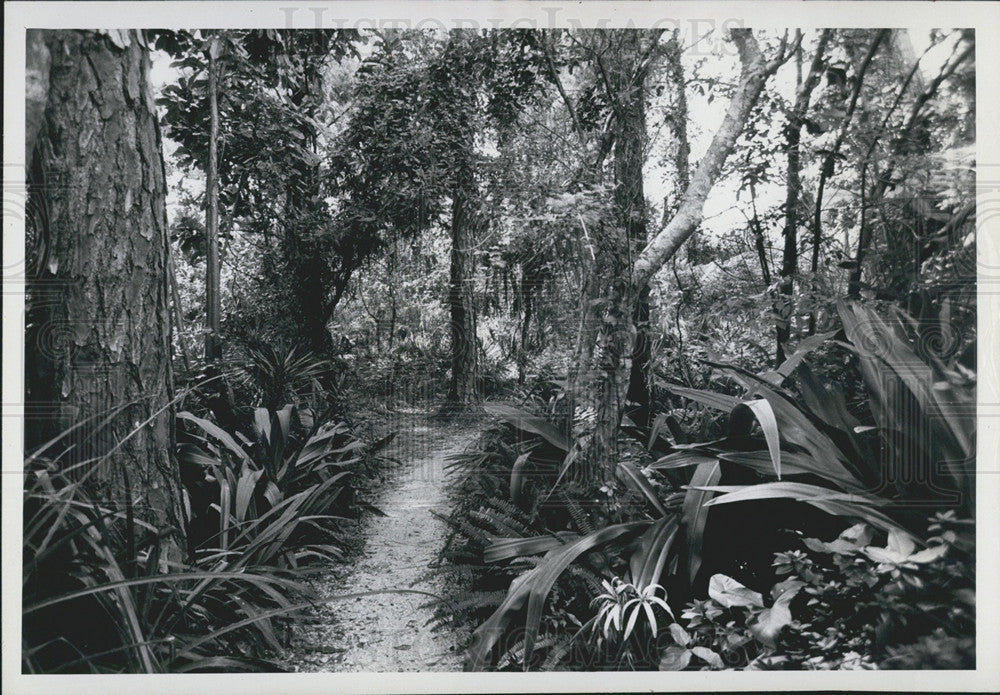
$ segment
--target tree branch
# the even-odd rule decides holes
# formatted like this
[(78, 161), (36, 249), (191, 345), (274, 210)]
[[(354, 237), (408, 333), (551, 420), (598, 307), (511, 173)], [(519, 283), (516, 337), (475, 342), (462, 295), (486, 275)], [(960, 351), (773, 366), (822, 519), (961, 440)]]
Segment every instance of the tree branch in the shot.
[[(876, 35), (858, 71), (855, 85), (839, 133), (832, 147), (824, 159), (821, 169), (812, 221), (813, 243), (810, 271), (815, 274), (818, 270), (819, 254), (819, 249), (822, 239), (822, 207), (825, 185), (828, 178), (832, 175), (835, 161), (847, 133), (849, 125), (853, 117), (864, 81), (865, 75), (875, 54), (883, 41), (891, 33), (886, 29), (881, 29)], [(809, 335), (815, 333), (815, 314), (812, 313), (809, 320)]]
[(546, 39), (543, 44), (546, 62), (551, 78), (566, 107), (575, 131), (581, 138), (585, 135), (583, 129), (576, 113), (575, 107), (564, 88), (555, 65), (548, 42)]
[(632, 280), (635, 287), (642, 287), (673, 256), (684, 241), (696, 230), (702, 219), (704, 203), (713, 185), (720, 175), (724, 164), (744, 126), (769, 74), (778, 68), (778, 64), (766, 62), (750, 29), (732, 29), (730, 37), (737, 46), (742, 66), (739, 86), (731, 100), (721, 126), (716, 133), (708, 150), (697, 166), (676, 213), (665, 226), (646, 246), (633, 265)]

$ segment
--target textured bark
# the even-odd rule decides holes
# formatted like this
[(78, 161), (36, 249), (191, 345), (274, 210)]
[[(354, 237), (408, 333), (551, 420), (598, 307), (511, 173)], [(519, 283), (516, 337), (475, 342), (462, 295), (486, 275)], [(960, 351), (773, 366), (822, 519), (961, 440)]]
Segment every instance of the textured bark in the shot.
[(41, 276), (28, 283), (26, 442), (29, 450), (76, 425), (78, 429), (49, 451), (62, 454), (61, 465), (72, 470), (104, 503), (120, 508), (129, 504), (136, 515), (161, 527), (179, 526), (179, 480), (171, 454), (170, 371), (165, 183), (157, 118), (149, 78), (148, 50), (137, 32), (45, 31), (51, 59), (48, 100), (35, 154), (45, 175), (44, 192), (49, 212), (47, 260)]
[(617, 433), (622, 413), (628, 411), (633, 420), (648, 420), (650, 400), (649, 378), (650, 354), (648, 283), (632, 287), (630, 262), (635, 251), (645, 246), (647, 233), (643, 172), (646, 140), (645, 102), (644, 90), (650, 49), (658, 39), (660, 32), (624, 30), (610, 34), (616, 48), (605, 69), (611, 94), (614, 98), (612, 119), (615, 229), (611, 247), (601, 265), (611, 282), (596, 355), (597, 383), (595, 391), (595, 429), (585, 455), (580, 477), (589, 485), (611, 477), (610, 463), (616, 461)]
[(523, 387), (526, 380), (529, 350), (528, 346), (533, 309), (533, 294), (532, 279), (524, 277), (526, 270), (522, 266), (522, 276), (518, 284), (519, 301), (522, 311), (521, 316), (517, 356), (518, 386)]
[(676, 29), (665, 52), (665, 61), (669, 79), (673, 84), (674, 96), (671, 122), (676, 143), (674, 154), (674, 163), (677, 180), (677, 191), (664, 200), (662, 226), (666, 225), (676, 211), (679, 201), (678, 193), (684, 193), (690, 182), (690, 145), (687, 131), (688, 107), (686, 96), (686, 82), (681, 57), (681, 49), (678, 37), (678, 33)]
[[(617, 459), (614, 455), (622, 407), (626, 394), (628, 366), (625, 362), (634, 349), (632, 334), (638, 295), (633, 289), (647, 286), (652, 277), (674, 254), (700, 223), (703, 205), (750, 113), (767, 77), (779, 64), (765, 61), (750, 30), (733, 30), (731, 34), (738, 47), (742, 64), (740, 83), (730, 103), (726, 115), (709, 148), (693, 175), (676, 212), (667, 224), (645, 247), (633, 264), (614, 276), (606, 296), (606, 310), (597, 340), (599, 356), (594, 365), (598, 381), (594, 393), (596, 404), (595, 430), (585, 450), (575, 476), (582, 484), (590, 486), (613, 477)], [(616, 151), (616, 165), (625, 163), (632, 155), (622, 148)], [(630, 255), (623, 253), (619, 258), (626, 259)], [(616, 201), (620, 190), (616, 188)]]
[(453, 404), (469, 405), (478, 401), (477, 376), (477, 354), (475, 308), (473, 298), (474, 275), (472, 246), (475, 240), (475, 228), (477, 221), (477, 193), (472, 173), (466, 163), (461, 163), (457, 174), (452, 203), (450, 280), (448, 301), (451, 324), (452, 371), (447, 401)]
[[(627, 71), (620, 71), (619, 76), (628, 80), (621, 85), (619, 111), (617, 116), (614, 155), (616, 215), (620, 226), (625, 229), (629, 252), (625, 259), (631, 258), (633, 251), (643, 248), (647, 241), (647, 214), (643, 178), (643, 168), (647, 141), (646, 128), (645, 95), (646, 69), (634, 60), (626, 60)], [(630, 418), (642, 426), (647, 423), (650, 411), (652, 374), (651, 370), (650, 291), (647, 284), (635, 289), (636, 293), (632, 322), (635, 327), (635, 337), (626, 396)], [(628, 52), (640, 57), (642, 32), (632, 32), (629, 36)], [(628, 264), (626, 259), (622, 268), (624, 279), (628, 281)]]

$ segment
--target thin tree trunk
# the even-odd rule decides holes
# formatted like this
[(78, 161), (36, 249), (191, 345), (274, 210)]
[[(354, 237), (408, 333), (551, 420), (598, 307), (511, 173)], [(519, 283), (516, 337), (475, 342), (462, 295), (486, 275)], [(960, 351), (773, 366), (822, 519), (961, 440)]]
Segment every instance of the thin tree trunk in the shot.
[[(619, 225), (625, 229), (628, 246), (628, 259), (632, 258), (647, 243), (647, 215), (643, 181), (643, 170), (646, 142), (645, 89), (646, 73), (642, 66), (627, 60), (628, 70), (625, 76), (628, 81), (621, 85), (615, 140), (615, 202)], [(650, 290), (647, 284), (637, 288), (632, 321), (636, 331), (626, 398), (629, 403), (630, 418), (642, 427), (648, 423), (650, 413), (652, 373), (650, 317)], [(632, 33), (628, 36), (633, 45), (630, 50), (638, 56), (643, 33)], [(621, 269), (627, 277), (627, 263)]]
[(522, 273), (519, 285), (520, 303), (522, 311), (520, 330), (520, 337), (518, 343), (517, 365), (518, 373), (518, 386), (523, 387), (525, 383), (528, 358), (528, 341), (533, 310), (532, 288), (530, 284), (530, 279), (525, 277), (526, 269), (522, 266)]
[(218, 158), (219, 122), (218, 101), (218, 58), (221, 42), (220, 37), (214, 36), (211, 41), (208, 51), (208, 88), (210, 123), (208, 161), (206, 171), (206, 221), (205, 225), (206, 241), (206, 307), (205, 360), (210, 365), (215, 365), (221, 357), (220, 327), (221, 301), (221, 275), (219, 243), (219, 203)]
[(86, 31), (44, 31), (51, 59), (48, 99), (36, 153), (47, 178), (44, 191), (50, 215), (47, 233), (52, 248), (43, 275), (28, 285), (26, 446), (30, 450), (77, 424), (78, 430), (48, 451), (53, 455), (65, 452), (59, 463), (65, 468), (78, 464), (74, 472), (103, 504), (122, 509), (182, 539), (179, 474), (171, 454), (171, 401), (170, 334), (165, 181), (157, 115), (150, 82), (148, 50), (137, 32), (114, 32), (114, 36)]
[[(974, 44), (969, 44), (951, 60), (946, 63), (935, 78), (918, 96), (912, 107), (902, 130), (895, 139), (894, 154), (898, 154), (899, 150), (907, 141), (924, 106), (934, 95), (945, 80), (967, 59), (974, 54)], [(852, 269), (849, 276), (847, 293), (849, 297), (858, 297), (860, 293), (864, 257), (871, 240), (870, 225), (863, 225), (860, 231), (857, 250)], [(878, 182), (869, 196), (865, 206), (880, 205), (891, 180), (895, 165), (891, 164), (876, 177)], [(913, 75), (917, 72), (914, 65)], [(867, 155), (865, 165), (867, 166)]]
[(666, 64), (669, 78), (673, 84), (675, 99), (673, 104), (671, 121), (676, 143), (674, 154), (674, 166), (677, 179), (677, 190), (671, 198), (663, 201), (663, 214), (661, 226), (665, 226), (676, 211), (680, 201), (680, 196), (687, 188), (690, 182), (690, 147), (687, 130), (688, 110), (686, 95), (686, 82), (681, 59), (681, 49), (678, 36), (676, 29), (666, 50)]
[(453, 196), (451, 233), (452, 239), (449, 294), (449, 308), (451, 324), (452, 370), (448, 396), (448, 401), (453, 405), (468, 405), (478, 401), (477, 385), (477, 351), (474, 302), (473, 297), (473, 256), (472, 249), (477, 212), (475, 183), (467, 162), (463, 162), (458, 173)]
[(824, 53), (832, 34), (832, 30), (825, 30), (821, 33), (806, 79), (798, 85), (796, 100), (785, 129), (786, 149), (786, 185), (784, 243), (780, 276), (779, 297), (775, 303), (775, 314), (779, 317), (776, 322), (776, 363), (781, 364), (785, 358), (784, 348), (790, 337), (790, 325), (792, 310), (792, 298), (798, 262), (798, 227), (800, 223), (801, 174), (801, 154), (800, 150), (801, 132), (808, 110), (811, 96), (822, 75)]
[(751, 180), (749, 187), (751, 193), (752, 211), (752, 217), (750, 221), (750, 225), (754, 240), (754, 244), (762, 274), (762, 277), (765, 287), (770, 287), (771, 283), (771, 274), (765, 241), (765, 235), (759, 217), (756, 204), (756, 186)]
[[(862, 62), (855, 79), (855, 83), (841, 127), (833, 146), (824, 158), (821, 169), (812, 221), (812, 253), (810, 270), (814, 277), (818, 270), (820, 249), (822, 241), (822, 206), (826, 181), (834, 172), (835, 162), (853, 116), (863, 85), (865, 76), (875, 54), (884, 40), (889, 34), (889, 30), (884, 29), (877, 32)], [(809, 335), (814, 334), (816, 329), (816, 312), (812, 311), (809, 318)]]

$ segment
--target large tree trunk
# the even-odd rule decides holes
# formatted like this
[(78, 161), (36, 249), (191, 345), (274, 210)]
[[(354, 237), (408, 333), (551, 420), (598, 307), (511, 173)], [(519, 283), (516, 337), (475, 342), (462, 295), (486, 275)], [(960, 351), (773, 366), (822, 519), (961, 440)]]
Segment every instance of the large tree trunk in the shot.
[(83, 480), (100, 501), (117, 508), (126, 508), (161, 529), (181, 527), (178, 474), (171, 453), (171, 413), (170, 330), (166, 265), (167, 239), (164, 172), (157, 118), (149, 78), (148, 50), (137, 32), (52, 31), (43, 33), (51, 58), (47, 104), (34, 155), (46, 181), (32, 181), (42, 188), (49, 215), (47, 228), (48, 250), (41, 275), (29, 282), (26, 342), (26, 444), (29, 451), (76, 425), (78, 429), (45, 454), (63, 454), (60, 463), (76, 479)]
[(452, 370), (448, 396), (448, 401), (453, 405), (469, 405), (478, 401), (476, 322), (473, 293), (474, 271), (474, 260), (473, 247), (478, 214), (477, 203), (478, 194), (472, 172), (467, 162), (462, 162), (457, 173), (452, 203), (450, 279), (448, 301), (451, 325)]

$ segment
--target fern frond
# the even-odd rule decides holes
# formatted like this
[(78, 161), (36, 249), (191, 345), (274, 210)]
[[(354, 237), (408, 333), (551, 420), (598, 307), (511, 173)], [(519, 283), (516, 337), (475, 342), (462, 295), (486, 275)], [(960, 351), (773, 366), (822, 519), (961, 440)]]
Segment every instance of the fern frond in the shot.
[(590, 534), (595, 532), (596, 530), (592, 521), (576, 500), (564, 494), (563, 498), (572, 519), (578, 530), (583, 534)]

